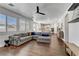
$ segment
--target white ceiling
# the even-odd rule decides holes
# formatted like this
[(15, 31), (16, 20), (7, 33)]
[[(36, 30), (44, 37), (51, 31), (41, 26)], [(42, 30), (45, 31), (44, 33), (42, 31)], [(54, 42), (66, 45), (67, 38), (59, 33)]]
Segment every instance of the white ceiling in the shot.
[[(1, 4), (0, 5), (10, 10), (14, 11), (23, 15), (34, 19), (35, 17), (35, 21), (39, 22), (48, 23), (48, 21), (51, 22), (57, 21), (56, 20), (61, 18), (65, 12), (71, 4), (69, 3), (12, 3), (15, 5), (13, 7), (8, 5), (8, 3), (3, 3)], [(40, 11), (46, 14), (44, 17), (44, 15), (40, 15), (36, 14), (36, 7), (38, 4)]]

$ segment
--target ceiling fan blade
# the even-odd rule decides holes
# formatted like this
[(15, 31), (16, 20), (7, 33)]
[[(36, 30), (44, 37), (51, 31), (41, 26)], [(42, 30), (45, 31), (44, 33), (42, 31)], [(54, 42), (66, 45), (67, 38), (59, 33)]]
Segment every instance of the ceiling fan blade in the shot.
[(37, 6), (37, 13), (39, 13), (39, 6)]
[(37, 12), (35, 12), (42, 15), (46, 15), (45, 14), (40, 12), (39, 10), (39, 6), (37, 6)]
[(39, 12), (39, 14), (46, 15), (43, 13)]

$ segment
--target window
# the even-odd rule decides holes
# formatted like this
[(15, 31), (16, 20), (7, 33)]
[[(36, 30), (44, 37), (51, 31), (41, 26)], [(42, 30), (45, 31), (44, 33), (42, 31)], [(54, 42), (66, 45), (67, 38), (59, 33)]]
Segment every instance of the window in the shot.
[(19, 25), (20, 31), (25, 31), (25, 24), (26, 26), (25, 21), (24, 19), (20, 19), (19, 23), (21, 23)]
[(0, 32), (6, 32), (6, 16), (1, 14), (0, 15)]
[(16, 18), (15, 18), (8, 16), (7, 17), (7, 31), (16, 31)]
[(33, 30), (36, 31), (36, 25), (37, 24), (33, 23)]
[(29, 32), (29, 21), (26, 21), (26, 31)]

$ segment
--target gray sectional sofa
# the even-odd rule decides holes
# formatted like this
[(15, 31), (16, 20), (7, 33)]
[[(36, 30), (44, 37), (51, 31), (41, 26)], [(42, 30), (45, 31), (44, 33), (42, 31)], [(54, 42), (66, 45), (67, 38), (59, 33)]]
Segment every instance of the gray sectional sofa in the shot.
[(51, 37), (51, 33), (45, 32), (32, 32), (33, 39), (36, 39), (37, 42), (50, 43)]
[(27, 34), (29, 33), (19, 33), (21, 34), (17, 34), (9, 36), (10, 45), (14, 45), (18, 46), (28, 41), (32, 40), (32, 36), (30, 35)]
[[(50, 33), (42, 32), (31, 32), (29, 33), (22, 33), (9, 36), (9, 44), (12, 45), (18, 46), (24, 43), (34, 39), (38, 42), (50, 43), (51, 36)], [(30, 35), (30, 33), (31, 33), (31, 34)]]

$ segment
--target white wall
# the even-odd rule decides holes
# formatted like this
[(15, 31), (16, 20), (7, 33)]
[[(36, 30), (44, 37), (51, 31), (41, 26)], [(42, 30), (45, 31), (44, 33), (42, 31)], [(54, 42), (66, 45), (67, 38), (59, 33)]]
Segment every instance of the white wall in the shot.
[(67, 23), (72, 20), (73, 20), (73, 11), (69, 11), (65, 18), (64, 19), (64, 36), (65, 34), (64, 40), (67, 42), (77, 44), (75, 45), (79, 46), (79, 22), (73, 23)]
[(69, 28), (68, 21), (69, 19), (67, 14), (64, 19), (64, 41), (68, 42), (69, 40)]
[(79, 46), (79, 22), (75, 23), (70, 23), (69, 26), (69, 42), (74, 43)]

